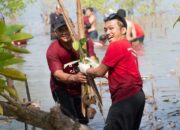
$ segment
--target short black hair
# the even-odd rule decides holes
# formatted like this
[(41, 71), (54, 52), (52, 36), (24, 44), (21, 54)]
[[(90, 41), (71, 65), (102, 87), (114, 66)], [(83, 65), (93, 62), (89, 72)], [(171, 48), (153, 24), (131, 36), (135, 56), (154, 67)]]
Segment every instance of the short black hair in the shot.
[(88, 7), (87, 10), (90, 10), (92, 12), (95, 10), (91, 7)]
[(84, 16), (86, 13), (86, 9), (85, 8), (83, 9), (82, 10)]
[(107, 17), (104, 19), (104, 22), (110, 21), (111, 20), (116, 19), (121, 22), (122, 22), (123, 26), (127, 29), (127, 23), (124, 17), (121, 16), (116, 13), (113, 13), (111, 14)]
[(126, 11), (123, 9), (118, 9), (117, 14), (120, 16), (125, 18), (126, 16)]

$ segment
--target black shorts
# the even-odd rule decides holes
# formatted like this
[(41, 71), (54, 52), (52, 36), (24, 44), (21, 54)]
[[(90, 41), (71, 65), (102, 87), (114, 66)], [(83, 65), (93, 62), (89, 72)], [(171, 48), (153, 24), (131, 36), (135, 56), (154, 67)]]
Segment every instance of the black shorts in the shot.
[(143, 112), (145, 103), (145, 96), (143, 91), (141, 90), (139, 93), (132, 96), (122, 101), (120, 101), (111, 105), (106, 121), (106, 123), (104, 129), (105, 130), (139, 130), (139, 128)]
[(143, 44), (144, 40), (144, 35), (140, 37), (138, 37), (136, 38), (129, 42), (132, 42), (130, 43), (134, 42), (138, 42), (142, 44)]
[(62, 112), (69, 117), (75, 120), (77, 120), (81, 123), (83, 124), (87, 124), (89, 122), (88, 119), (89, 118), (84, 117), (81, 110), (81, 95), (69, 95), (65, 90), (61, 90), (63, 91), (53, 92), (53, 97), (56, 102), (60, 103), (60, 107)]

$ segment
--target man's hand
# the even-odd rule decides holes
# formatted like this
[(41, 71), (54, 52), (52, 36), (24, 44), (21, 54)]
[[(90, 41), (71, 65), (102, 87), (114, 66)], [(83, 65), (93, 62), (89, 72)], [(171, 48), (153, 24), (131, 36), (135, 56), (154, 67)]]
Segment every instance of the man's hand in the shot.
[(86, 74), (87, 69), (91, 68), (90, 67), (90, 65), (88, 64), (79, 63), (78, 68), (79, 66), (80, 72), (81, 72), (85, 74)]
[(78, 81), (82, 83), (86, 83), (87, 82), (87, 78), (86, 77), (83, 73), (80, 72), (72, 76), (73, 80), (74, 81), (78, 82)]

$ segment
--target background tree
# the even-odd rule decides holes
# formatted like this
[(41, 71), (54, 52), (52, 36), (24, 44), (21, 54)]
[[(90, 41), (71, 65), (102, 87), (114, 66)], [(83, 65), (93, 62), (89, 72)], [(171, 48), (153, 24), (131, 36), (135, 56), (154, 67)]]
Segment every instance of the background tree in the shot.
[(0, 0), (0, 13), (1, 11), (4, 15), (9, 16), (15, 16), (20, 14), (22, 10), (23, 11), (26, 7), (27, 5), (36, 1), (37, 0)]
[(128, 14), (129, 15), (130, 15), (134, 13), (134, 10), (136, 7), (140, 2), (141, 1), (143, 0), (115, 0), (115, 4), (119, 5), (118, 6), (118, 8), (122, 8), (126, 10), (127, 10)]
[(108, 0), (82, 0), (82, 5), (84, 8), (88, 7), (92, 7), (96, 9), (96, 11), (97, 9), (99, 13), (104, 14), (108, 13), (109, 8), (110, 9), (114, 9), (113, 2), (109, 2)]

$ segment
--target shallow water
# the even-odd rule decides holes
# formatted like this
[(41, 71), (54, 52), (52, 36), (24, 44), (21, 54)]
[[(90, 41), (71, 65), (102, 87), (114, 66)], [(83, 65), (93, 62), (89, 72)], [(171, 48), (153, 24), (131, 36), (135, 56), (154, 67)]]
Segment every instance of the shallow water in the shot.
[[(155, 98), (158, 107), (157, 111), (154, 111), (152, 105), (147, 101), (141, 126), (141, 130), (153, 130), (153, 123), (156, 124), (157, 123), (162, 125), (164, 130), (180, 130), (180, 116), (168, 116), (168, 113), (176, 110), (180, 110), (180, 84), (178, 80), (178, 75), (180, 75), (180, 39), (179, 35), (180, 31), (180, 23), (177, 23), (174, 29), (172, 27), (173, 23), (176, 19), (176, 15), (170, 17), (168, 16), (162, 16), (156, 24), (151, 24), (152, 20), (146, 21), (140, 18), (138, 19), (146, 30), (146, 35), (144, 45), (144, 50), (139, 58), (139, 65), (141, 73), (144, 78), (144, 90), (147, 96), (152, 96), (152, 87), (155, 87)], [(30, 90), (32, 100), (40, 102), (42, 109), (48, 111), (54, 104), (49, 86), (49, 70), (46, 61), (46, 52), (47, 48), (51, 42), (49, 35), (45, 35), (43, 31), (44, 26), (41, 22), (40, 15), (38, 14), (33, 14), (29, 12), (26, 14), (31, 14), (33, 20), (29, 21), (25, 15), (21, 16), (18, 20), (27, 25), (25, 30), (33, 34), (34, 38), (28, 42), (27, 49), (31, 51), (31, 54), (26, 55), (22, 55), (26, 61), (23, 65), (17, 65), (17, 67), (26, 73), (28, 78), (28, 83)], [(102, 116), (99, 112), (97, 107), (97, 113), (94, 119), (90, 121), (89, 125), (95, 130), (102, 130), (104, 125), (104, 120)], [(12, 121), (12, 123), (4, 124), (0, 124), (0, 130), (24, 130), (24, 124), (16, 121)], [(103, 86), (103, 102), (104, 118), (106, 118), (107, 114), (111, 101), (109, 95), (107, 86)], [(18, 92), (20, 96), (26, 98), (25, 88), (25, 84), (22, 82), (15, 82)], [(98, 57), (99, 57), (101, 60), (105, 52), (105, 49), (96, 48), (95, 50)], [(172, 125), (172, 122), (176, 124), (176, 128), (170, 128), (170, 122)], [(29, 7), (32, 9), (36, 9), (37, 5)], [(167, 100), (168, 98), (169, 102), (165, 102), (162, 100)], [(97, 79), (97, 83), (101, 80)], [(150, 19), (152, 17), (147, 17)], [(105, 81), (107, 80), (101, 79)]]

